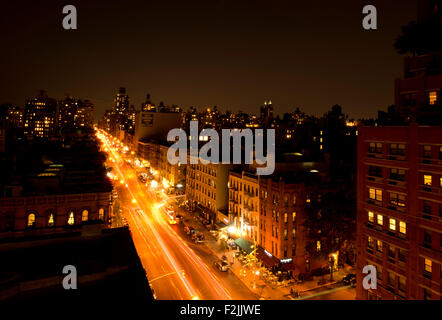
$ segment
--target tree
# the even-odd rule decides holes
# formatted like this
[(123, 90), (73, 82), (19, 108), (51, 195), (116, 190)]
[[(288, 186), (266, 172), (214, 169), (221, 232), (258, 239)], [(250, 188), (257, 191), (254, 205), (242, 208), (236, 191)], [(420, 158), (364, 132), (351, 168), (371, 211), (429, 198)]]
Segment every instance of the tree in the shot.
[(394, 47), (399, 54), (405, 54), (410, 53), (414, 55), (420, 55), (432, 52), (441, 52), (442, 44), (440, 40), (442, 37), (442, 12), (435, 12), (428, 19), (421, 23), (417, 23), (413, 20), (409, 24), (402, 27), (402, 32), (396, 39), (394, 43)]

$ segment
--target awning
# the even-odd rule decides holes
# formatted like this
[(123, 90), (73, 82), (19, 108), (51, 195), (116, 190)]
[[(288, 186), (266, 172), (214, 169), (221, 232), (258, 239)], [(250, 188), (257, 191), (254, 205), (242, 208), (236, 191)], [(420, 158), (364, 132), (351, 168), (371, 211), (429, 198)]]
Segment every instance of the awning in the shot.
[(243, 238), (239, 238), (235, 240), (235, 243), (248, 254), (252, 252), (253, 250), (252, 245), (253, 247), (253, 243)]
[(266, 253), (264, 249), (260, 247), (259, 246), (256, 252), (256, 257), (268, 268), (270, 268), (278, 264), (279, 262), (279, 260), (275, 257)]

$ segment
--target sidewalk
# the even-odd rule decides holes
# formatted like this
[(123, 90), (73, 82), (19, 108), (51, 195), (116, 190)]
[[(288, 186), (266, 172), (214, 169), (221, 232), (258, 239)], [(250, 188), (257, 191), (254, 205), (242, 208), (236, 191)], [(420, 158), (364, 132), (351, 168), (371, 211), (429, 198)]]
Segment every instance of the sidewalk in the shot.
[(309, 295), (309, 291), (317, 290), (331, 286), (348, 274), (349, 270), (341, 269), (333, 273), (333, 282), (328, 282), (324, 285), (318, 285), (317, 282), (322, 279), (329, 280), (330, 275), (313, 277), (313, 280), (303, 282), (302, 284), (293, 284), (289, 285), (287, 281), (283, 282), (275, 282), (271, 283), (263, 281), (263, 275), (267, 274), (264, 268), (258, 269), (249, 265), (243, 265), (239, 260), (234, 257), (234, 250), (226, 250), (225, 242), (217, 241), (213, 235), (206, 229), (198, 217), (198, 213), (190, 213), (185, 210), (176, 208), (185, 219), (185, 224), (204, 234), (205, 238), (204, 245), (211, 250), (213, 254), (220, 258), (225, 255), (230, 266), (230, 270), (253, 292), (262, 299), (269, 300), (293, 300), (294, 298), (290, 292), (290, 288), (300, 293), (302, 297)]

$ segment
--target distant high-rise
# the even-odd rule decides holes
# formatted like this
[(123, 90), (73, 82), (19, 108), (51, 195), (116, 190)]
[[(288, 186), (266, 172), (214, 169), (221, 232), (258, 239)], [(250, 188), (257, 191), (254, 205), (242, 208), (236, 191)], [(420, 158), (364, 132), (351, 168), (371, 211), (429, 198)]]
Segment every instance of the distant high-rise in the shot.
[(74, 125), (74, 121), (75, 117), (77, 111), (78, 101), (69, 95), (63, 100), (58, 102), (59, 107), (58, 118), (58, 123), (60, 128), (62, 129), (75, 126)]
[(94, 115), (93, 117), (94, 106), (92, 102), (88, 100), (84, 100), (79, 102), (74, 120), (74, 122), (76, 127), (92, 127), (94, 123)]
[(263, 127), (267, 127), (270, 125), (271, 121), (273, 118), (273, 106), (271, 101), (267, 102), (264, 102), (264, 104), (260, 109), (260, 115), (262, 123), (265, 126)]
[(156, 111), (156, 107), (155, 104), (152, 103), (150, 98), (150, 94), (147, 94), (146, 97), (146, 101), (141, 104), (141, 111)]
[(27, 100), (26, 103), (24, 115), (24, 130), (25, 134), (45, 138), (53, 136), (56, 132), (57, 110), (57, 100), (48, 97), (46, 91), (42, 90), (36, 98)]
[(129, 108), (129, 97), (126, 93), (126, 88), (120, 86), (119, 91), (115, 96), (114, 103), (114, 112), (117, 114), (121, 115), (125, 115), (125, 114)]

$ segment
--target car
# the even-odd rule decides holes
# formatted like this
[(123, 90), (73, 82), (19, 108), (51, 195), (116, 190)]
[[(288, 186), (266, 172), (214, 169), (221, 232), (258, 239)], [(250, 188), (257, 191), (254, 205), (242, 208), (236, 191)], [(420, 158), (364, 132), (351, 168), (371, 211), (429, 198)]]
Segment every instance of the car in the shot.
[(354, 285), (356, 282), (356, 275), (354, 274), (347, 274), (342, 280), (342, 282), (346, 285)]
[(223, 260), (219, 260), (215, 262), (215, 265), (220, 271), (224, 272), (228, 271), (229, 267), (227, 262)]
[(176, 215), (175, 218), (177, 222), (177, 223), (181, 223), (183, 221), (184, 217), (181, 215)]

